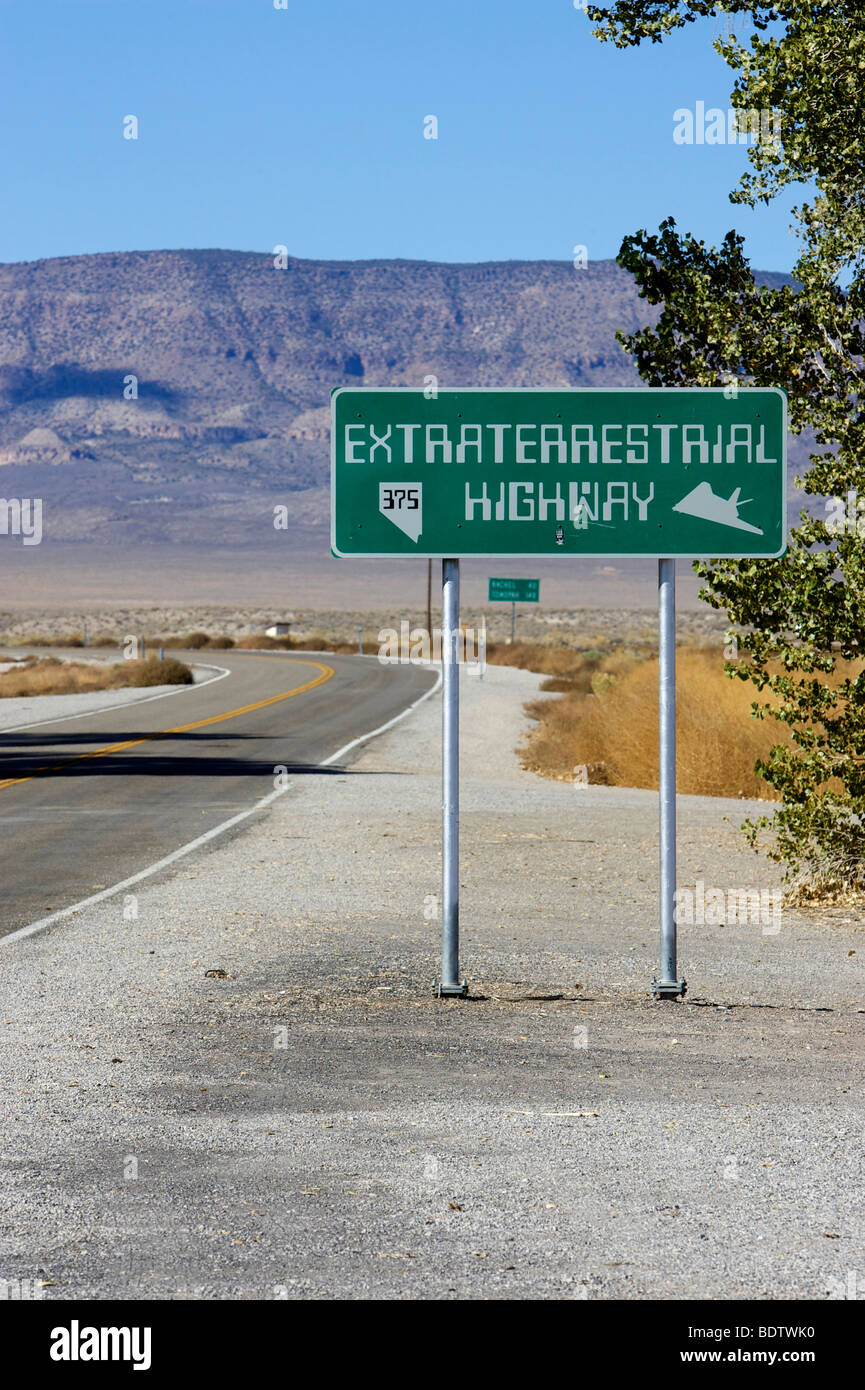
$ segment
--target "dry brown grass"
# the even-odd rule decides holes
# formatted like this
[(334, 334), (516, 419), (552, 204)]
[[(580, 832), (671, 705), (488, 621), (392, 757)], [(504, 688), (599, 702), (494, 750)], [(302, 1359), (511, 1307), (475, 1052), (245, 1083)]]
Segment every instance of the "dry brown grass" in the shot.
[[(486, 650), (486, 662), (492, 665), (506, 665), (545, 674), (562, 682), (561, 687), (545, 684), (544, 689), (566, 689), (568, 680), (574, 680), (581, 689), (589, 678), (604, 662), (617, 658), (621, 651), (616, 645), (590, 646), (581, 649), (561, 643), (537, 643), (517, 642), (513, 644), (488, 642)], [(643, 649), (636, 648), (629, 652), (629, 659), (636, 661), (651, 650), (647, 647)]]
[[(221, 635), (213, 636), (201, 631), (195, 631), (185, 634), (161, 635), (144, 634), (143, 640), (146, 650), (151, 651), (160, 649), (185, 650), (231, 650), (235, 645), (235, 640), (229, 636)], [(116, 638), (109, 644), (117, 646)]]
[(178, 660), (149, 658), (143, 661), (125, 661), (112, 665), (62, 661), (56, 656), (18, 663), (17, 668), (0, 675), (0, 699), (44, 695), (83, 693), (132, 687), (142, 687), (165, 684), (189, 684), (194, 679), (190, 668)]
[[(657, 658), (629, 659), (625, 655), (600, 661), (590, 678), (592, 693), (586, 695), (583, 680), (556, 700), (535, 701), (526, 709), (538, 723), (522, 753), (524, 767), (552, 778), (571, 780), (577, 767), (585, 766), (590, 783), (657, 789), (658, 782)], [(751, 683), (725, 676), (723, 652), (716, 648), (680, 648), (677, 653), (677, 768), (679, 792), (707, 795), (777, 799), (773, 790), (753, 772), (755, 760), (785, 738), (785, 731), (774, 721), (753, 719), (750, 706), (756, 694)]]
[[(79, 633), (60, 635), (31, 633), (27, 634), (3, 634), (3, 647), (18, 647), (22, 646), (79, 648), (85, 645), (83, 635)], [(96, 637), (88, 637), (88, 644), (96, 647), (99, 643)], [(107, 639), (106, 645), (117, 646), (117, 641), (116, 637), (111, 637)]]
[(352, 652), (357, 650), (356, 643), (335, 642), (317, 633), (304, 638), (296, 638), (291, 636), (273, 637), (266, 634), (249, 634), (236, 638), (197, 631), (186, 634), (162, 636), (146, 636), (145, 642), (148, 649), (216, 651), (220, 650), (259, 651), (288, 651), (319, 650)]

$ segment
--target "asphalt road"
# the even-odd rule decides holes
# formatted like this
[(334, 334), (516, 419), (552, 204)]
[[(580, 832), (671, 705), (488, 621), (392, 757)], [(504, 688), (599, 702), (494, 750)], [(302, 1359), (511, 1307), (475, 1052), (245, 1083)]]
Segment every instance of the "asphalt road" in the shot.
[[(291, 779), (304, 776), (346, 744), (393, 718), (431, 687), (435, 674), (415, 666), (386, 666), (367, 658), (310, 653), (253, 655), (219, 651), (207, 658), (231, 673), (226, 677), (162, 699), (0, 734), (0, 835), (2, 839), (3, 905), (0, 936), (125, 879), (250, 807), (274, 789), (275, 767), (285, 767)], [(188, 661), (201, 660), (200, 653), (179, 654)]]

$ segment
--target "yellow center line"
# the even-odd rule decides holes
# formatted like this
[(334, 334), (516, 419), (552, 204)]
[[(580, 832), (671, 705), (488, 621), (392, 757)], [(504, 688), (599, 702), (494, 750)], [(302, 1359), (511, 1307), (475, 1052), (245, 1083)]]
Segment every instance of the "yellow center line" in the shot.
[(77, 761), (100, 757), (151, 741), (216, 724), (258, 710), (300, 694), (322, 684), (331, 678), (335, 673), (333, 668), (314, 661), (296, 660), (290, 664), (310, 666), (321, 671), (319, 676), (296, 688), (226, 712), (165, 730), (157, 731), (139, 738), (118, 743), (67, 758), (62, 762), (41, 766), (25, 776), (0, 780), (0, 789), (28, 781), (40, 775), (62, 770)]

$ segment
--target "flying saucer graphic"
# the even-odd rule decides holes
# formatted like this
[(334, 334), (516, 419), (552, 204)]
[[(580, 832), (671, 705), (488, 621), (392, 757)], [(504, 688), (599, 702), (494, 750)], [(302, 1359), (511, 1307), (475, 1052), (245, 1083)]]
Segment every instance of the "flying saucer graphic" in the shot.
[(714, 493), (709, 483), (704, 481), (699, 484), (678, 503), (673, 506), (673, 510), (722, 525), (763, 535), (763, 530), (738, 517), (738, 509), (753, 499), (740, 500), (741, 488), (736, 488), (730, 497), (726, 499)]

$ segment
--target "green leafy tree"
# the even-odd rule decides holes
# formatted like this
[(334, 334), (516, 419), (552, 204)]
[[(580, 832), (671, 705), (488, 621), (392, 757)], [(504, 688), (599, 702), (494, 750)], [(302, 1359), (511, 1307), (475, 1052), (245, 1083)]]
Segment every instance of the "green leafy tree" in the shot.
[(803, 184), (809, 200), (793, 210), (799, 245), (793, 285), (759, 286), (743, 253), (743, 237), (730, 230), (720, 247), (710, 247), (667, 220), (654, 235), (643, 229), (625, 238), (618, 259), (636, 278), (642, 297), (663, 308), (656, 326), (619, 339), (634, 355), (642, 378), (651, 385), (749, 385), (782, 387), (787, 392), (791, 431), (811, 431), (815, 446), (806, 475), (795, 483), (811, 496), (790, 536), (788, 553), (779, 559), (700, 562), (701, 597), (728, 614), (736, 629), (741, 658), (727, 665), (728, 675), (752, 681), (763, 697), (752, 705), (756, 718), (775, 718), (788, 729), (789, 741), (774, 747), (755, 769), (782, 799), (776, 812), (745, 824), (751, 842), (782, 862), (801, 897), (865, 887), (865, 504), (865, 200), (865, 5), (862, 0), (797, 0), (772, 5), (742, 0), (620, 0), (615, 5), (588, 7), (597, 37), (621, 47), (664, 40), (673, 31), (703, 18), (727, 16), (727, 32), (712, 41), (736, 78), (730, 97), (740, 130), (759, 128), (751, 112), (774, 113), (748, 151), (749, 168), (729, 197), (751, 207), (768, 202), (789, 184)]

